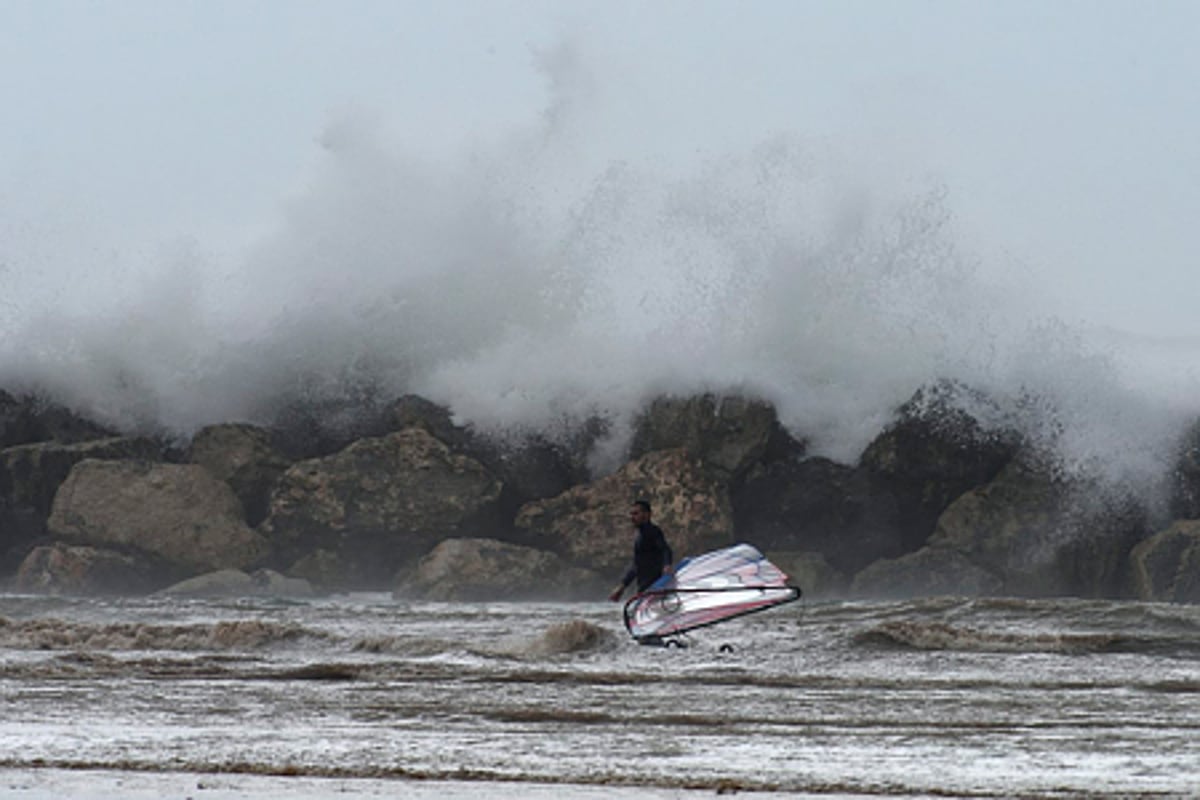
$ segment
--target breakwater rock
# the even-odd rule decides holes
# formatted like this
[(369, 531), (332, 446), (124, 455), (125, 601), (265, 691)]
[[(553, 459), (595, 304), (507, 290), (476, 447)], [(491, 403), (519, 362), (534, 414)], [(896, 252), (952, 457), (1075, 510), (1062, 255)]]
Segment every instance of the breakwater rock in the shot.
[(852, 464), (808, 454), (804, 434), (785, 429), (770, 402), (737, 394), (655, 398), (635, 424), (622, 462), (595, 475), (587, 467), (594, 447), (613, 455), (603, 419), (592, 419), (572, 430), (493, 438), (454, 422), (449, 409), (411, 395), (374, 409), (338, 437), (309, 435), (313, 412), (267, 426), (234, 421), (197, 430), (188, 440), (106, 428), (44, 398), (0, 393), (0, 580), (19, 591), (95, 594), (146, 593), (212, 574), (224, 575), (223, 592), (244, 584), (259, 593), (273, 585), (247, 576), (273, 575), (324, 591), (383, 588), (413, 599), (598, 599), (629, 562), (631, 535), (626, 514), (633, 499), (648, 499), (679, 558), (743, 540), (776, 557), (814, 595), (905, 596), (936, 594), (1117, 597), (1197, 602), (1200, 425), (1182, 432), (1162, 503), (1061, 468), (1045, 445), (982, 393), (942, 381), (919, 389)]

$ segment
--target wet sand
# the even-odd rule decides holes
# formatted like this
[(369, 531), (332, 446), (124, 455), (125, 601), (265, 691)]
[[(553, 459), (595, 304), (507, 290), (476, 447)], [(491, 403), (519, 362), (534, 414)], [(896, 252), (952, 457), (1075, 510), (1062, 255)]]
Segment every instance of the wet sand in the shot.
[[(565, 784), (390, 780), (357, 778), (349, 779), (239, 775), (42, 769), (0, 770), (0, 796), (14, 800), (225, 800), (325, 800), (336, 797), (436, 800), (455, 797), (464, 800), (657, 800), (688, 800), (720, 794), (711, 790), (670, 789), (630, 786), (585, 786)], [(767, 792), (756, 792), (745, 795), (760, 800), (783, 798), (813, 798), (817, 795)], [(857, 798), (863, 795), (820, 794), (820, 798)]]

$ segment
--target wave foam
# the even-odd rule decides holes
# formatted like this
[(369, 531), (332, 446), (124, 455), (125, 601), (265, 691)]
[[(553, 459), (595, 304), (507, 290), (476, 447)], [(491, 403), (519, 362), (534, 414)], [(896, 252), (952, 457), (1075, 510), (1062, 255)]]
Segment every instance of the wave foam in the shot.
[(783, 422), (820, 454), (849, 463), (917, 388), (940, 378), (959, 379), (1016, 408), (1035, 397), (1049, 418), (1031, 422), (1074, 467), (1099, 471), (1118, 482), (1148, 484), (1162, 474), (1181, 426), (1200, 411), (1200, 345), (1162, 347), (1062, 323), (1042, 302), (1035, 276), (1002, 285), (961, 244), (950, 196), (935, 183), (905, 188), (833, 148), (793, 134), (768, 138), (756, 147), (681, 165), (643, 153), (616, 158), (588, 136), (580, 103), (562, 103), (551, 124), (517, 132), (456, 159), (422, 160), (392, 143), (386, 131), (356, 119), (339, 122), (307, 191), (291, 200), (275, 231), (226, 263), (197, 246), (170, 248), (115, 270), (118, 280), (82, 280), (67, 265), (17, 264), (0, 329), (0, 385), (36, 387), (107, 422), (126, 427), (165, 427), (184, 436), (202, 424), (236, 420), (269, 421), (290, 405), (363, 407), (408, 392), (424, 394), (486, 432), (557, 431), (597, 415), (608, 419), (614, 440), (601, 446), (620, 457), (633, 415), (655, 394), (712, 391), (755, 394), (776, 404)]

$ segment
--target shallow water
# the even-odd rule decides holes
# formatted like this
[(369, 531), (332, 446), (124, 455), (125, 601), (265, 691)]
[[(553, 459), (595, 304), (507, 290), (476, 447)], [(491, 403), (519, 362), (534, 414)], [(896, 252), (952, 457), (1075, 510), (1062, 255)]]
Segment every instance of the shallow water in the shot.
[(16, 797), (84, 796), (152, 796), (181, 775), (217, 776), (232, 796), (320, 796), (336, 780), (367, 796), (393, 785), (432, 787), (454, 796), (533, 797), (531, 785), (558, 797), (591, 797), (597, 788), (627, 796), (677, 797), (720, 789), (839, 796), (1191, 796), (1200, 789), (1200, 607), (1100, 601), (931, 599), (890, 603), (799, 603), (695, 633), (686, 649), (642, 647), (627, 639), (613, 604), (411, 604), (382, 595), (350, 595), (304, 602), (149, 599), (101, 600), (0, 596), (0, 791)]

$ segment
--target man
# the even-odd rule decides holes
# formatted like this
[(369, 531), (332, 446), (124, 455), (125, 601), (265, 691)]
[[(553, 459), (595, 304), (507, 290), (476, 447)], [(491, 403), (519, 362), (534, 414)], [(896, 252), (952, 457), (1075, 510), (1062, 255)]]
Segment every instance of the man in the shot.
[(651, 521), (651, 508), (649, 502), (640, 499), (632, 505), (630, 513), (631, 521), (635, 530), (633, 562), (609, 597), (611, 601), (618, 602), (626, 589), (636, 577), (638, 593), (644, 591), (664, 574), (671, 574), (673, 555), (661, 529)]

